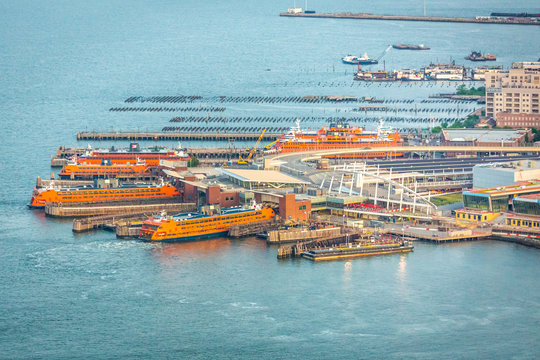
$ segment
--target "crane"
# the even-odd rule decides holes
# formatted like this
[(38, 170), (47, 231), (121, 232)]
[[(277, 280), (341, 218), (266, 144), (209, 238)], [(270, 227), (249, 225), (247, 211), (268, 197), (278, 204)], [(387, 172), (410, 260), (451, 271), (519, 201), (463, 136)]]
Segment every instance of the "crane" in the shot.
[(239, 154), (238, 164), (247, 164), (252, 161), (251, 160), (251, 159), (255, 152), (267, 129), (263, 129), (263, 130), (260, 135), (254, 146), (250, 151), (246, 159), (243, 159)]
[(265, 149), (269, 150), (270, 148), (271, 150), (272, 146), (273, 146), (281, 139), (276, 139), (276, 140), (272, 142), (265, 146)]
[(381, 60), (382, 58), (392, 47), (390, 44), (376, 60), (377, 62)]

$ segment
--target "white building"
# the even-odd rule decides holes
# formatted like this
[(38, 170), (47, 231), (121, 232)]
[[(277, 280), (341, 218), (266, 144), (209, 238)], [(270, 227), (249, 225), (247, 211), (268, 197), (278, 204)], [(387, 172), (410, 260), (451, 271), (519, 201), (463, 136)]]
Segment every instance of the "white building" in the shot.
[(473, 168), (473, 189), (489, 188), (510, 185), (525, 181), (540, 180), (540, 161), (528, 160), (519, 160), (519, 161), (485, 164), (475, 165)]

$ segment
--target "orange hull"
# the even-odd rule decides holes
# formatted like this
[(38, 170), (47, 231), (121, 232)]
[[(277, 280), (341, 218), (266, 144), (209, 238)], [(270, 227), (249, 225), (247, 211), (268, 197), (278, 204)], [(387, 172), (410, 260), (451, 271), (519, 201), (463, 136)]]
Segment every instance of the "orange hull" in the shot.
[(163, 185), (163, 186), (103, 189), (86, 188), (64, 189), (35, 189), (30, 203), (30, 207), (40, 208), (44, 208), (47, 203), (63, 203), (78, 202), (85, 203), (116, 200), (125, 200), (142, 199), (166, 197), (181, 196), (180, 192), (172, 185)]
[(80, 164), (99, 165), (105, 160), (109, 161), (114, 165), (136, 164), (138, 160), (145, 161), (147, 165), (155, 166), (159, 165), (159, 160), (178, 161), (185, 161), (190, 159), (188, 157), (177, 155), (175, 152), (161, 153), (103, 153), (94, 152), (91, 156), (83, 156), (77, 158), (77, 163)]
[(403, 141), (399, 133), (390, 129), (382, 127), (382, 121), (376, 132), (369, 132), (357, 126), (352, 127), (345, 123), (332, 124), (328, 127), (323, 127), (316, 132), (304, 131), (300, 130), (299, 125), (296, 129), (292, 128), (290, 133), (283, 135), (274, 148), (279, 152), (283, 153), (309, 151), (342, 149), (346, 149), (399, 146)]
[(367, 142), (363, 143), (359, 142), (354, 143), (332, 142), (324, 143), (285, 143), (281, 144), (280, 149), (282, 153), (296, 152), (307, 151), (326, 150), (345, 149), (357, 149), (377, 147), (387, 147), (398, 146), (401, 144), (397, 142)]
[(384, 151), (380, 152), (361, 153), (353, 154), (347, 154), (333, 155), (324, 156), (322, 157), (332, 159), (335, 158), (375, 158), (396, 157), (400, 157), (404, 155), (404, 153), (400, 152), (389, 152)]
[(273, 209), (266, 207), (260, 210), (241, 210), (210, 216), (195, 216), (191, 218), (185, 214), (181, 214), (179, 218), (167, 220), (163, 219), (152, 219), (146, 220), (143, 224), (139, 237), (146, 240), (157, 241), (181, 241), (213, 237), (227, 234), (232, 225), (244, 224), (259, 221), (267, 220), (272, 218), (276, 215)]
[(59, 174), (61, 178), (67, 178), (84, 179), (91, 178), (95, 175), (128, 176), (132, 176), (149, 175), (151, 172), (149, 168), (145, 165), (94, 165), (82, 165), (68, 164), (63, 168)]

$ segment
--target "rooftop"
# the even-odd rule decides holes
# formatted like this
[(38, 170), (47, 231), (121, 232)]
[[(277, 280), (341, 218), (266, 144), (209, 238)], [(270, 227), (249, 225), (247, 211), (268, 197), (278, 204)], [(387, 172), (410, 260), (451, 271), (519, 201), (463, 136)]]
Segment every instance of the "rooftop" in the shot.
[(221, 169), (222, 173), (228, 176), (245, 182), (266, 183), (298, 184), (306, 184), (306, 182), (285, 174), (278, 171), (264, 170), (236, 169)]
[(510, 185), (491, 188), (482, 189), (463, 192), (464, 195), (468, 194), (473, 195), (484, 195), (488, 196), (493, 195), (501, 195), (524, 194), (538, 192), (540, 192), (540, 182), (521, 182), (521, 183)]
[(446, 139), (450, 141), (466, 141), (489, 142), (514, 142), (523, 136), (523, 130), (501, 130), (471, 129), (445, 129), (443, 132)]
[(514, 198), (514, 199), (525, 200), (531, 200), (534, 202), (540, 202), (540, 193), (534, 193), (532, 194), (525, 194)]
[(475, 169), (480, 168), (490, 168), (497, 169), (502, 171), (515, 172), (519, 171), (536, 170), (540, 170), (540, 161), (532, 160), (522, 160), (518, 161), (498, 162), (493, 163), (479, 164), (474, 166)]

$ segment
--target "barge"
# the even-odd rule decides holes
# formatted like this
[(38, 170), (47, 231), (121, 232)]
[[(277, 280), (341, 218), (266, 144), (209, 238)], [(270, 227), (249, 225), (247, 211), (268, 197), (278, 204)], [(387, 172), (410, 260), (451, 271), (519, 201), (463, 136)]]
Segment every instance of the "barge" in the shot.
[(425, 46), (422, 44), (418, 45), (402, 44), (395, 44), (391, 46), (395, 49), (402, 50), (430, 50), (430, 47)]
[(391, 254), (412, 252), (414, 248), (412, 244), (407, 241), (400, 242), (380, 243), (357, 243), (343, 244), (339, 246), (320, 249), (313, 249), (302, 253), (302, 257), (314, 261), (326, 261), (346, 259), (360, 257)]
[(465, 57), (466, 60), (473, 61), (496, 61), (496, 56), (492, 54), (482, 54), (481, 52), (477, 51), (472, 51), (469, 55)]

